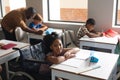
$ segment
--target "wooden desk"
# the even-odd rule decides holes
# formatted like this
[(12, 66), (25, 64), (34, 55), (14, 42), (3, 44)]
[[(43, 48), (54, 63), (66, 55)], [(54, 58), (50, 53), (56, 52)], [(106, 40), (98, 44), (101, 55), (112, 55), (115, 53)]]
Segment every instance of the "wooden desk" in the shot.
[[(20, 56), (19, 52), (14, 50), (11, 48), (7, 50), (0, 49), (0, 64), (1, 64), (5, 63), (6, 67), (7, 80), (9, 80), (9, 75), (8, 62), (9, 61)], [(4, 40), (0, 40), (0, 43), (4, 43), (5, 44), (10, 43), (14, 43), (18, 45), (14, 47), (18, 48), (22, 48), (21, 49), (26, 47), (30, 45), (28, 43), (24, 43), (12, 41)]]
[(118, 41), (118, 37), (120, 36), (116, 36), (116, 37), (109, 38), (105, 37), (100, 37), (92, 38), (84, 37), (80, 39), (80, 48), (83, 49), (87, 49), (87, 47), (96, 49), (96, 50), (105, 52), (114, 53), (115, 48)]
[(85, 60), (86, 58), (90, 56), (91, 51), (90, 50), (86, 50), (80, 49), (80, 50), (76, 55), (76, 57), (69, 59), (66, 61), (56, 65), (52, 65), (51, 67), (52, 75), (52, 80), (55, 80), (56, 75), (57, 77), (61, 77), (69, 80), (116, 80), (116, 70), (117, 72), (116, 68), (117, 70), (116, 66), (117, 60), (119, 56), (120, 55), (106, 53), (104, 52), (99, 52), (95, 51), (94, 53), (94, 57), (95, 55), (98, 59), (99, 57), (99, 59), (98, 63), (94, 64), (91, 64), (91, 66), (95, 66), (100, 65), (101, 67), (96, 69), (85, 72), (81, 72), (84, 70), (90, 67), (88, 64), (90, 64), (86, 61)]

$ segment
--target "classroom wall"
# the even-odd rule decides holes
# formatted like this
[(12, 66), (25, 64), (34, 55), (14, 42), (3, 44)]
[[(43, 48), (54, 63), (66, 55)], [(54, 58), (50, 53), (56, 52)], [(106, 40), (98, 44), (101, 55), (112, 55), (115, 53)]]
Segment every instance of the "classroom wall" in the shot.
[[(112, 28), (112, 21), (113, 9), (113, 4), (114, 0), (88, 0), (89, 5), (88, 6), (89, 10), (88, 8), (88, 17), (90, 17), (95, 18), (96, 22), (95, 30), (96, 29), (98, 31), (104, 31), (110, 28)], [(81, 25), (66, 24), (49, 23), (45, 23), (50, 27), (69, 29), (78, 30), (78, 29), (80, 26)], [(27, 6), (32, 6), (36, 8), (40, 13), (41, 15), (42, 13), (42, 0), (26, 0), (27, 2)], [(120, 29), (113, 28), (115, 30), (119, 32), (120, 32)]]
[(88, 8), (89, 6), (88, 13), (89, 13), (88, 16), (94, 18), (96, 21), (96, 25), (97, 23), (96, 28), (98, 30), (106, 30), (110, 28), (112, 28), (112, 22), (113, 8), (113, 4), (114, 0), (88, 0), (89, 3)]

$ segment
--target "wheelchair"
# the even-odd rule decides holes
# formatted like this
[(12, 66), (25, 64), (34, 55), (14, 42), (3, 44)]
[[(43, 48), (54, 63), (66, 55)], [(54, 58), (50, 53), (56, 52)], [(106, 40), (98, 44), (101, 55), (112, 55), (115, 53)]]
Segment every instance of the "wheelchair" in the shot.
[(44, 65), (48, 65), (48, 67), (47, 67), (48, 69), (51, 64), (45, 60), (45, 56), (46, 54), (44, 52), (44, 44), (43, 46), (42, 42), (39, 43), (34, 45), (30, 45), (29, 47), (22, 49), (17, 48), (13, 48), (14, 50), (18, 50), (20, 54), (20, 56), (17, 61), (10, 62), (9, 65), (11, 76), (10, 75), (10, 80), (51, 80), (51, 72), (49, 68), (48, 70), (50, 71), (43, 72), (40, 70), (40, 66), (44, 64)]

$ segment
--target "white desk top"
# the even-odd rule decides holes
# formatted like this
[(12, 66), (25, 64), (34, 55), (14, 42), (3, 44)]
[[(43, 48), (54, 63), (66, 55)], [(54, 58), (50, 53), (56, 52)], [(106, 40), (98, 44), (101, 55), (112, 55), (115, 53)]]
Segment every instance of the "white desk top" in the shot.
[[(6, 50), (0, 49), (0, 64), (1, 64), (9, 60), (18, 56), (20, 55), (16, 52), (18, 51), (16, 51), (11, 48)], [(29, 44), (27, 43), (18, 42), (5, 40), (0, 40), (0, 43), (8, 44), (9, 43), (13, 43), (18, 44), (14, 47), (19, 48), (23, 48), (29, 46)], [(15, 54), (15, 55), (14, 56), (14, 54)]]
[[(35, 33), (30, 33), (28, 34), (29, 38), (42, 39), (44, 38), (42, 37), (46, 35), (45, 31), (42, 35), (34, 34)], [(53, 27), (53, 30), (57, 33), (61, 35), (63, 33), (62, 29), (54, 29)]]
[(118, 39), (120, 36), (119, 35), (114, 37), (108, 37), (110, 38), (103, 36), (104, 37), (99, 37), (93, 38), (83, 37), (78, 40), (82, 41), (86, 41), (91, 42), (100, 43), (113, 44), (117, 44), (118, 40)]
[(112, 54), (101, 52), (94, 51), (96, 52), (94, 52), (94, 56), (95, 56), (99, 59), (98, 63), (90, 65), (92, 66), (90, 67), (95, 66), (97, 66), (98, 65), (102, 67), (96, 69), (81, 73), (83, 70), (84, 68), (84, 70), (88, 68), (90, 68), (89, 63), (83, 59), (85, 59), (89, 57), (90, 55), (91, 50), (90, 52), (90, 50), (86, 50), (80, 49), (80, 50), (76, 55), (76, 57), (69, 59), (66, 61), (56, 65), (52, 65), (51, 68), (54, 69), (60, 70), (64, 72), (64, 71), (67, 72), (81, 75), (85, 76), (92, 77), (100, 79), (107, 80), (109, 77), (112, 71), (113, 70), (119, 56), (116, 54)]

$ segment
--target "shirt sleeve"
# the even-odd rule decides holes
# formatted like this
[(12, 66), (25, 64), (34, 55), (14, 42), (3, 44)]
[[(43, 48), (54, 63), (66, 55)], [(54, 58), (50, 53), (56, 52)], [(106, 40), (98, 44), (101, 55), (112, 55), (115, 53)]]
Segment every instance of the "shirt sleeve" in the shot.
[(16, 26), (18, 26), (22, 28), (23, 28), (23, 29), (28, 27), (26, 24), (25, 20), (23, 19), (22, 15), (19, 15), (15, 17)]
[(29, 28), (33, 28), (34, 26), (33, 22), (32, 21), (29, 25)]
[(77, 38), (79, 39), (85, 35), (87, 34), (85, 33), (89, 33), (89, 32), (86, 27), (83, 26), (79, 28), (77, 34)]

